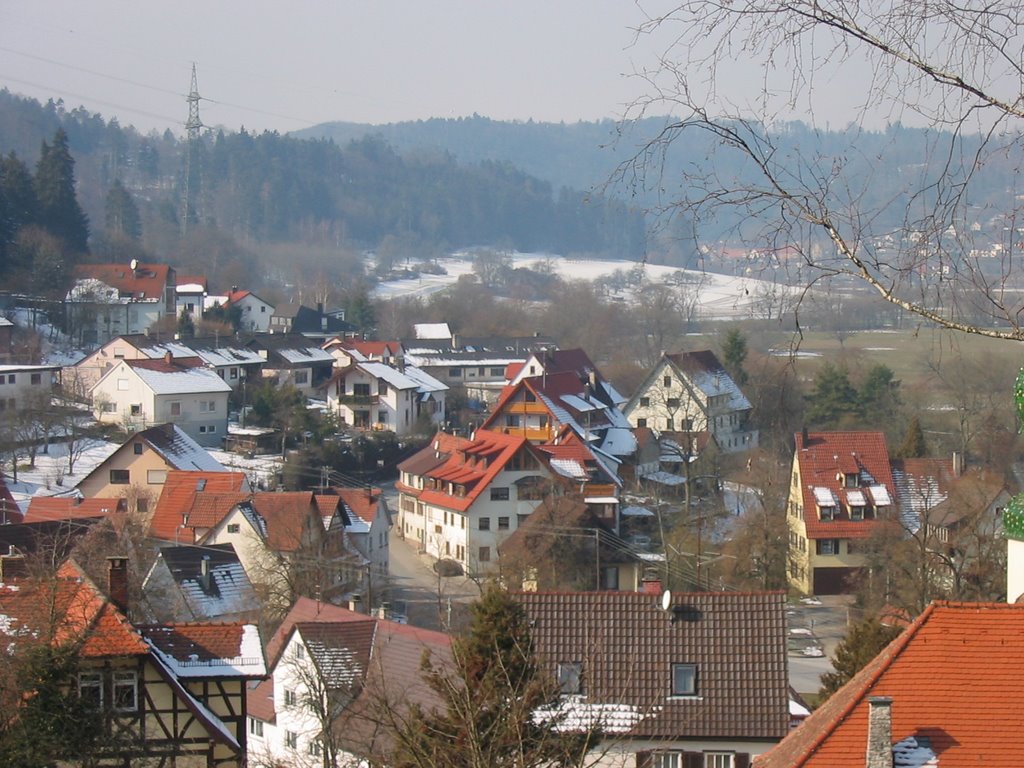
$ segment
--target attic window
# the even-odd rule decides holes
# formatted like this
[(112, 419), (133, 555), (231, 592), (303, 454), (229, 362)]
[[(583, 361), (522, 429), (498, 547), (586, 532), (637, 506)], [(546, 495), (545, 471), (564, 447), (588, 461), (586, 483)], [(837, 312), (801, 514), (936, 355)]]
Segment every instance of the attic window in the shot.
[(582, 661), (564, 661), (557, 664), (557, 680), (560, 693), (564, 695), (583, 694), (582, 677)]
[(697, 695), (697, 665), (689, 663), (672, 663), (672, 686), (671, 690), (673, 696), (693, 696)]
[(836, 506), (821, 506), (819, 509), (819, 519), (823, 521), (833, 521), (836, 517)]
[(855, 473), (846, 473), (844, 479), (846, 488), (854, 488), (858, 487), (859, 483), (859, 475)]
[(206, 478), (199, 478), (196, 483), (196, 491), (204, 491), (206, 486), (207, 481)]

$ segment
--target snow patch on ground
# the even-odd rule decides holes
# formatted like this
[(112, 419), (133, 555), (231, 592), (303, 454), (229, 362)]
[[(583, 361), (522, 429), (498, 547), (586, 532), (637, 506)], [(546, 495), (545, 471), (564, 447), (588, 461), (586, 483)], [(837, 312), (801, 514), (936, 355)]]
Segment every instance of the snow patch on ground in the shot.
[(50, 443), (46, 453), (37, 453), (34, 467), (29, 467), (27, 459), (20, 458), (17, 483), (12, 481), (13, 473), (5, 472), (8, 487), (22, 511), (27, 510), (30, 499), (35, 496), (64, 496), (73, 494), (75, 486), (118, 448), (118, 444), (91, 439), (84, 441), (85, 447), (80, 456), (76, 457), (73, 473), (68, 473), (68, 454), (67, 445), (63, 443)]

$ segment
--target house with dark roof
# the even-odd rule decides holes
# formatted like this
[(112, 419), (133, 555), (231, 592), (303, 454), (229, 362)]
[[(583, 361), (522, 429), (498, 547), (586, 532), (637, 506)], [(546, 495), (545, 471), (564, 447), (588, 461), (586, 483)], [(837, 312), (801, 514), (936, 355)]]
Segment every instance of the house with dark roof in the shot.
[(136, 430), (163, 423), (173, 423), (199, 444), (208, 447), (219, 447), (227, 433), (228, 400), (232, 388), (213, 371), (205, 367), (199, 357), (176, 358), (168, 351), (162, 359), (120, 360), (98, 380), (89, 393), (96, 418), (101, 422), (122, 424)]
[[(389, 533), (393, 525), (392, 513), (380, 488), (368, 486), (364, 488), (336, 487), (331, 490), (340, 498), (344, 509), (346, 542), (366, 560), (370, 570), (369, 577), (381, 584), (390, 574), (390, 562)], [(366, 591), (372, 591), (372, 583)]]
[(625, 592), (525, 592), (516, 595), (530, 622), (531, 639), (540, 665), (559, 681), (563, 697), (549, 715), (562, 717), (560, 728), (603, 732), (599, 758), (601, 765), (740, 768), (781, 741), (791, 729), (790, 695), (787, 677), (785, 595), (779, 592), (650, 594)]
[(268, 331), (273, 334), (299, 334), (311, 339), (318, 339), (321, 343), (338, 334), (351, 336), (359, 332), (355, 326), (336, 316), (324, 312), (322, 303), (315, 309), (296, 303), (283, 303), (277, 305), (271, 314)]
[(165, 264), (143, 264), (133, 260), (130, 264), (81, 264), (74, 268), (75, 283), (68, 293), (65, 305), (70, 336), (80, 345), (101, 344), (119, 335), (142, 333), (165, 317), (174, 317), (176, 309), (175, 291), (177, 280), (175, 269)]
[(396, 368), (383, 362), (357, 361), (337, 370), (325, 385), (328, 408), (337, 415), (340, 423), (360, 430), (391, 431), (400, 436), (414, 433), (421, 425), (421, 418), (429, 421), (431, 431), (442, 425), (446, 417), (445, 398), (448, 387), (421, 369), (401, 363)]
[(400, 494), (400, 524), (406, 539), (415, 541), (424, 552), (439, 559), (453, 559), (472, 573), (484, 573), (496, 569), (499, 546), (539, 504), (552, 475), (543, 458), (525, 437), (480, 429), (469, 439), (438, 433), (427, 446), (399, 465), (400, 478), (396, 486)]
[(758, 768), (838, 768), (934, 766), (1019, 765), (1021, 753), (1014, 738), (1024, 703), (1024, 693), (1013, 672), (1024, 663), (1024, 606), (1015, 604), (934, 602), (880, 653), (781, 742), (753, 763)]
[(84, 498), (123, 496), (129, 501), (129, 511), (137, 511), (148, 514), (153, 512), (169, 472), (175, 470), (213, 472), (227, 472), (225, 468), (177, 425), (168, 423), (148, 428), (134, 434), (78, 483), (76, 489)]
[(880, 520), (895, 514), (898, 499), (884, 433), (880, 432), (833, 432), (797, 433), (790, 488), (787, 505), (789, 581), (792, 588), (804, 594), (840, 594), (848, 590), (853, 579), (858, 577), (865, 563), (863, 551), (858, 551), (858, 543), (866, 541), (876, 529)]
[(664, 354), (622, 409), (626, 417), (634, 427), (647, 427), (663, 434), (682, 436), (675, 439), (687, 451), (691, 451), (691, 436), (703, 432), (709, 433), (722, 453), (736, 453), (757, 448), (759, 439), (758, 432), (750, 423), (752, 405), (711, 350)]
[[(421, 663), (425, 653), (441, 665), (451, 656), (449, 635), (368, 616), (308, 598), (298, 599), (268, 644), (269, 676), (248, 693), (249, 765), (298, 765), (310, 759), (338, 765), (385, 764), (394, 745), (379, 716), (384, 707), (400, 720), (412, 705), (430, 709), (442, 704), (424, 680)], [(312, 711), (309, 701), (322, 697), (339, 704), (332, 717)]]
[(129, 619), (127, 601), (127, 559), (111, 558), (105, 595), (74, 562), (65, 564), (54, 581), (38, 582), (28, 580), (0, 586), (0, 634), (5, 656), (21, 660), (38, 644), (74, 644), (80, 666), (70, 684), (81, 696), (90, 698), (103, 711), (103, 727), (118, 736), (113, 754), (108, 754), (103, 764), (135, 764), (151, 760), (167, 764), (245, 766), (247, 750), (246, 687), (267, 674), (258, 628), (240, 623), (135, 625)]
[(340, 496), (305, 492), (255, 492), (249, 498), (237, 501), (218, 521), (196, 537), (199, 545), (232, 543), (250, 579), (260, 592), (267, 609), (285, 611), (297, 594), (318, 594), (325, 600), (337, 600), (356, 594), (362, 596), (368, 593), (368, 561), (347, 543), (345, 531), (349, 522)]
[(533, 351), (557, 348), (553, 340), (539, 335), (524, 337), (468, 337), (448, 331), (447, 324), (423, 324), (426, 335), (401, 340), (407, 363), (420, 368), (446, 385), (463, 387), (468, 397), (482, 404), (493, 403), (507, 383), (506, 371), (510, 365), (523, 364)]
[(232, 545), (228, 544), (199, 546), (188, 545), (164, 547), (158, 550), (156, 558), (142, 585), (148, 612), (159, 622), (192, 621), (259, 621), (262, 605)]
[(264, 334), (250, 337), (246, 341), (246, 346), (257, 353), (264, 361), (262, 373), (264, 379), (271, 379), (279, 385), (292, 385), (308, 396), (312, 395), (323, 386), (332, 375), (335, 359), (330, 353), (320, 348), (318, 343), (301, 335), (295, 334)]

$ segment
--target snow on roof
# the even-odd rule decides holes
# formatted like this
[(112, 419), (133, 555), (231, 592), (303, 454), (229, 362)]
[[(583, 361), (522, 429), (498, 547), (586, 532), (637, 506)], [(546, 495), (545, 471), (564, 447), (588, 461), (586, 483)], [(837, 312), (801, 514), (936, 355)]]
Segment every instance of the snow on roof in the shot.
[(550, 461), (551, 468), (561, 476), (576, 480), (586, 480), (589, 476), (588, 472), (580, 462), (574, 459), (552, 458)]
[(630, 505), (621, 509), (620, 513), (622, 516), (633, 517), (654, 517), (656, 513), (644, 507)]
[(6, 364), (0, 366), (0, 372), (7, 373), (30, 372), (51, 371), (60, 369), (61, 365), (26, 365)]
[(177, 294), (192, 293), (197, 293), (201, 294), (205, 291), (205, 287), (203, 285), (196, 283), (185, 283), (183, 284), (179, 284), (175, 287)]
[(635, 436), (631, 429), (616, 425), (606, 431), (605, 437), (600, 446), (601, 450), (615, 457), (632, 455), (637, 449), (637, 444)]
[(443, 391), (450, 389), (447, 385), (437, 379), (421, 369), (414, 366), (407, 366), (404, 372), (406, 376), (416, 381), (420, 392), (427, 393)]
[(859, 489), (848, 489), (846, 492), (847, 503), (851, 506), (859, 506), (861, 507), (866, 506), (867, 502), (864, 492)]
[(150, 641), (150, 646), (153, 652), (172, 672), (177, 678), (238, 677), (263, 677), (266, 673), (266, 667), (262, 645), (257, 627), (246, 623), (242, 628), (242, 634), (238, 655), (233, 658), (216, 658), (204, 660), (178, 660), (162, 650)]
[(154, 448), (171, 464), (177, 469), (224, 472), (226, 468), (192, 438), (174, 423), (152, 427), (139, 435), (146, 438)]
[(440, 339), (451, 338), (452, 333), (447, 323), (424, 323), (414, 324), (413, 328), (414, 334), (417, 339)]
[(577, 411), (583, 413), (593, 411), (601, 410), (606, 407), (603, 403), (591, 401), (577, 395), (569, 394), (562, 395), (560, 399), (567, 405)]
[(582, 696), (563, 696), (553, 705), (540, 708), (534, 712), (534, 720), (541, 723), (554, 720), (556, 732), (585, 732), (598, 729), (606, 733), (627, 733), (646, 718), (655, 716), (663, 709), (658, 706), (648, 708), (624, 703), (590, 703)]
[(0, 327), (13, 327), (15, 324), (5, 317), (0, 316)]
[(687, 479), (683, 476), (674, 474), (660, 470), (651, 472), (643, 473), (642, 478), (662, 485), (671, 486), (676, 486), (684, 484)]
[(882, 485), (873, 485), (869, 486), (868, 490), (876, 506), (887, 506), (893, 503), (886, 487)]
[(151, 370), (140, 367), (131, 368), (146, 384), (156, 395), (231, 392), (231, 387), (213, 371), (205, 368), (196, 368), (171, 373)]
[(837, 506), (837, 500), (831, 489), (821, 486), (812, 488), (817, 505), (825, 507), (832, 507)]
[(330, 353), (320, 349), (314, 345), (309, 347), (295, 348), (285, 348), (274, 350), (280, 356), (290, 363), (333, 363), (335, 359)]
[(393, 387), (400, 390), (411, 389), (419, 387), (416, 381), (402, 372), (386, 364), (377, 362), (360, 362), (357, 366), (373, 377), (383, 380)]

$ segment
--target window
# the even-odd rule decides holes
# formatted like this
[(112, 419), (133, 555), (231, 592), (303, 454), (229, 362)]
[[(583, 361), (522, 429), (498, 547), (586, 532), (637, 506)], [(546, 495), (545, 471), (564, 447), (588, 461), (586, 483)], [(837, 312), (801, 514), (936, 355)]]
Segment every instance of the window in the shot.
[(490, 375), (493, 376), (504, 377), (504, 368), (498, 367), (491, 367), (490, 370)]
[(557, 666), (557, 680), (560, 692), (562, 695), (583, 694), (582, 681), (582, 662), (578, 661), (571, 662), (559, 662)]
[(40, 385), (42, 380), (41, 373), (32, 373), (30, 376), (30, 383), (33, 385)]
[(263, 721), (249, 717), (249, 733), (253, 736), (263, 738)]
[(671, 431), (674, 430), (674, 420), (671, 418), (666, 418), (666, 427), (665, 427), (667, 431)]
[(294, 382), (296, 385), (303, 384), (307, 384), (309, 380), (309, 372), (305, 370), (299, 371), (294, 371)]
[(490, 490), (490, 501), (508, 501), (510, 497), (509, 487), (492, 487)]
[(238, 368), (232, 367), (231, 369), (230, 367), (229, 375), (230, 379), (235, 380), (238, 378)]
[(450, 368), (448, 371), (448, 376), (451, 378), (457, 378), (461, 377), (461, 368)]
[(671, 376), (664, 376), (663, 379), (663, 386), (667, 388), (671, 387), (672, 383), (672, 379)]
[(144, 449), (144, 445), (140, 442), (136, 442), (138, 443), (133, 444), (133, 449), (134, 455), (141, 455)]
[(300, 660), (305, 658), (305, 647), (301, 644), (297, 644), (293, 646), (293, 650), (292, 652), (293, 658)]
[(216, 401), (199, 401), (199, 408), (200, 412), (206, 413), (210, 413), (215, 412), (216, 408)]
[(236, 523), (231, 523), (227, 525), (227, 533), (232, 534), (236, 534), (240, 532), (240, 524)]
[(704, 768), (734, 768), (734, 757), (733, 753), (714, 752), (706, 752), (704, 755), (704, 760), (703, 764)]
[(490, 547), (479, 547), (478, 560), (482, 563), (490, 561)]
[(130, 407), (130, 414), (133, 416), (137, 416), (141, 415), (141, 404), (132, 404)]
[(484, 531), (490, 531), (490, 517), (480, 517), (478, 525), (479, 530)]
[(290, 731), (285, 731), (285, 744), (287, 748), (292, 749), (297, 749), (298, 745), (298, 736), (296, 732)]
[(509, 517), (506, 516), (502, 517), (498, 517), (498, 530), (508, 530), (510, 521)]
[(295, 707), (297, 704), (297, 696), (294, 690), (290, 689), (285, 689), (284, 694), (284, 702), (286, 707)]
[(213, 434), (217, 432), (217, 428), (216, 425), (200, 425), (199, 430), (200, 434)]
[(386, 396), (388, 393), (388, 386), (386, 382), (381, 379), (378, 383), (378, 395), (382, 396)]
[(839, 555), (839, 539), (819, 539), (817, 542), (817, 555)]
[(388, 424), (388, 415), (385, 410), (378, 411), (378, 416), (377, 421), (381, 424)]
[(167, 470), (152, 469), (147, 471), (147, 483), (153, 485), (166, 483)]
[(80, 672), (78, 678), (78, 690), (80, 698), (87, 701), (97, 708), (103, 707), (103, 695), (102, 674), (99, 672)]
[(853, 473), (845, 474), (845, 488), (854, 488), (858, 487), (859, 483), (859, 478), (857, 474)]
[(639, 418), (637, 421), (637, 427), (639, 428), (643, 428), (647, 427), (647, 419), (645, 418)]
[(116, 412), (116, 403), (110, 402), (103, 402), (101, 405), (101, 412), (106, 413), (112, 413)]
[(667, 407), (672, 408), (678, 408), (680, 405), (680, 398), (667, 398)]
[(619, 568), (615, 566), (602, 567), (601, 580), (601, 587), (603, 590), (616, 591), (619, 589)]
[(532, 403), (536, 401), (536, 396), (533, 392), (529, 390), (524, 390), (524, 401)]
[(129, 670), (130, 671), (115, 671), (113, 675), (112, 688), (113, 708), (118, 711), (134, 711), (138, 709), (138, 689), (137, 672)]
[(854, 505), (850, 507), (850, 516), (851, 520), (859, 521), (865, 518), (865, 510), (864, 506)]
[(505, 427), (518, 428), (520, 425), (520, 416), (517, 414), (506, 414), (505, 419)]
[(641, 397), (638, 404), (642, 407), (650, 407), (650, 397)]
[(110, 484), (130, 484), (130, 472), (126, 469), (111, 469), (109, 473), (109, 480)]
[(145, 497), (139, 497), (136, 501), (136, 507), (139, 512), (145, 513), (149, 513), (149, 499)]
[(129, 388), (129, 383), (128, 379), (117, 379), (116, 386), (118, 391), (127, 391)]
[(831, 521), (835, 519), (836, 515), (836, 507), (832, 506), (823, 506), (819, 508), (819, 518), (823, 521)]
[(697, 694), (697, 668), (695, 664), (683, 663), (672, 663), (672, 695), (677, 696), (693, 696)]
[(8, 384), (12, 384), (16, 383), (16, 375), (14, 374), (9, 374), (7, 380)]
[(681, 753), (675, 752), (656, 752), (651, 755), (651, 768), (682, 768)]
[(321, 756), (321, 745), (319, 740), (315, 739), (308, 742), (307, 748), (307, 752), (310, 756), (317, 757)]

